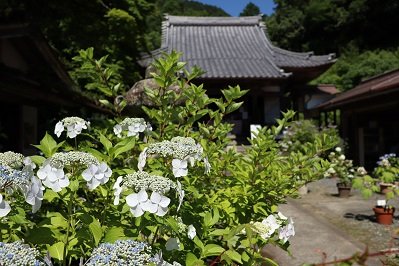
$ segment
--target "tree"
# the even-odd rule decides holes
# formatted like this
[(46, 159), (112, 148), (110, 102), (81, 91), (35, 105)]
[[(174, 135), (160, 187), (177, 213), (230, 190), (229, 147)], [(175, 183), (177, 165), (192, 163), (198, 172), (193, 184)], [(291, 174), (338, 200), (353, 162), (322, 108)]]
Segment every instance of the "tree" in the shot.
[(244, 8), (242, 12), (238, 15), (241, 16), (255, 16), (261, 14), (260, 9), (258, 6), (251, 2), (249, 2)]

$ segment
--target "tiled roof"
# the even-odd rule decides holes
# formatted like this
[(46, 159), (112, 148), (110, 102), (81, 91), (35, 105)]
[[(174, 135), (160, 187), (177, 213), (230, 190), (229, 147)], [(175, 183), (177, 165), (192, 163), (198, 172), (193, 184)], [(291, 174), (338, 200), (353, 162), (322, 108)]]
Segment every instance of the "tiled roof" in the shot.
[(389, 90), (399, 90), (399, 69), (370, 78), (364, 81), (360, 84), (354, 88), (347, 91), (339, 94), (334, 98), (329, 101), (322, 104), (317, 107), (321, 109), (331, 109), (339, 107), (343, 105), (358, 101), (378, 95), (385, 93)]
[(334, 60), (334, 55), (320, 56), (315, 56), (311, 53), (297, 53), (284, 50), (273, 46), (267, 36), (264, 25), (260, 16), (244, 17), (196, 17), (166, 16), (162, 30), (162, 43), (161, 48), (156, 50), (149, 56), (144, 56), (140, 63), (144, 66), (148, 66), (151, 62), (153, 57), (157, 57), (163, 52), (168, 52), (175, 50), (182, 53), (181, 60), (187, 62), (188, 69), (196, 65), (206, 71), (200, 78), (266, 78), (279, 79), (288, 77), (290, 73), (284, 72), (284, 68), (292, 69), (323, 66), (332, 64)]

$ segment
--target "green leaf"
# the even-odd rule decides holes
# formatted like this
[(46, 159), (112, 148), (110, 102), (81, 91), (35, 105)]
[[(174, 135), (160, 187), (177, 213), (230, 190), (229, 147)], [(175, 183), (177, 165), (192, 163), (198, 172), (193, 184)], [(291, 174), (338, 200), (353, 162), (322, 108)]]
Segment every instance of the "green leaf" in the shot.
[(60, 215), (53, 217), (50, 218), (51, 222), (51, 223), (55, 228), (59, 228), (66, 229), (68, 226), (68, 222), (65, 218)]
[(55, 199), (60, 197), (57, 193), (50, 189), (46, 189), (44, 195), (44, 199), (50, 202), (51, 202)]
[(25, 239), (28, 243), (35, 244), (53, 244), (55, 241), (52, 230), (50, 228), (46, 227), (40, 227), (32, 229), (26, 234)]
[(46, 159), (46, 158), (42, 156), (34, 155), (35, 156), (30, 156), (31, 160), (36, 164), (38, 165), (42, 165)]
[(42, 140), (40, 141), (40, 145), (32, 145), (42, 151), (45, 156), (47, 157), (51, 157), (64, 142), (64, 141), (58, 144), (57, 143), (52, 137), (53, 136), (49, 135), (46, 131), (46, 133)]
[(71, 181), (70, 182), (69, 189), (72, 191), (77, 191), (79, 188), (79, 180), (73, 180)]
[(107, 152), (108, 154), (111, 148), (112, 148), (112, 144), (111, 141), (110, 141), (102, 134), (100, 134), (100, 141), (103, 145), (105, 148)]
[(123, 140), (115, 145), (115, 147), (111, 148), (110, 151), (110, 155), (112, 154), (115, 159), (118, 155), (119, 155), (130, 150), (134, 147), (136, 142), (136, 138), (134, 137), (130, 137), (123, 139)]
[(101, 225), (97, 219), (94, 219), (92, 223), (89, 226), (90, 232), (91, 232), (95, 242), (96, 247), (98, 245), (103, 235), (103, 231), (101, 227)]
[(209, 244), (205, 246), (204, 251), (202, 254), (202, 258), (203, 257), (217, 256), (221, 254), (226, 250), (224, 248), (218, 245), (214, 244)]
[(205, 265), (203, 261), (198, 259), (193, 253), (188, 253), (186, 257), (185, 265), (188, 266), (200, 266)]
[(112, 228), (108, 229), (106, 233), (105, 232), (104, 240), (102, 241), (112, 243), (116, 241), (117, 240), (127, 239), (126, 235), (125, 237), (124, 229), (120, 227), (110, 227)]
[(112, 109), (113, 107), (113, 106), (108, 100), (104, 99), (100, 99), (99, 102), (108, 108)]
[(233, 103), (228, 106), (226, 110), (226, 114), (233, 112), (240, 108), (243, 103), (244, 102), (239, 102), (237, 103)]
[(229, 258), (238, 263), (242, 264), (241, 255), (237, 252), (233, 250), (227, 250), (224, 254), (228, 256)]
[(51, 257), (56, 259), (61, 260), (63, 259), (64, 252), (64, 248), (65, 246), (63, 242), (58, 242), (48, 247), (48, 251)]
[(197, 247), (201, 250), (201, 254), (202, 252), (203, 254), (205, 247), (201, 240), (196, 236), (195, 236), (193, 240), (193, 241)]

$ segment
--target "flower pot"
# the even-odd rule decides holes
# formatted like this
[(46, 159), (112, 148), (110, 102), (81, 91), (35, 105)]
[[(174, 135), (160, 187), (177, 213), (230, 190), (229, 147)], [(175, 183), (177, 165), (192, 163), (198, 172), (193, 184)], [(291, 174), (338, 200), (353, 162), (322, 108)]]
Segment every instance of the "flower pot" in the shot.
[(350, 184), (344, 183), (337, 183), (338, 193), (339, 197), (346, 198), (350, 196), (351, 186)]
[(392, 191), (392, 189), (394, 185), (390, 183), (381, 183), (379, 184), (380, 186), (380, 193), (385, 195), (387, 192)]
[(377, 223), (387, 225), (391, 225), (393, 222), (393, 215), (395, 211), (395, 208), (389, 208), (381, 206), (377, 206), (373, 208), (376, 217)]

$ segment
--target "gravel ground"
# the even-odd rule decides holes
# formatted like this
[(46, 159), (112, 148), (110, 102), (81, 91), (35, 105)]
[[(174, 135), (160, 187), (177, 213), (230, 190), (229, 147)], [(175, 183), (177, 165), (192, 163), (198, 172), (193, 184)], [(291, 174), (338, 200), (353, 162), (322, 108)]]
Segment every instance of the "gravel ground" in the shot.
[(299, 204), (313, 208), (316, 213), (320, 215), (354, 239), (368, 246), (370, 252), (375, 252), (390, 248), (399, 248), (399, 203), (397, 199), (388, 202), (396, 207), (396, 211), (393, 225), (381, 225), (375, 222), (374, 213), (372, 208), (375, 204), (377, 199), (384, 199), (384, 195), (373, 195), (370, 199), (364, 200), (358, 191), (352, 191), (350, 198), (340, 198), (337, 196), (336, 179), (324, 179), (308, 184), (308, 193), (295, 200)]

